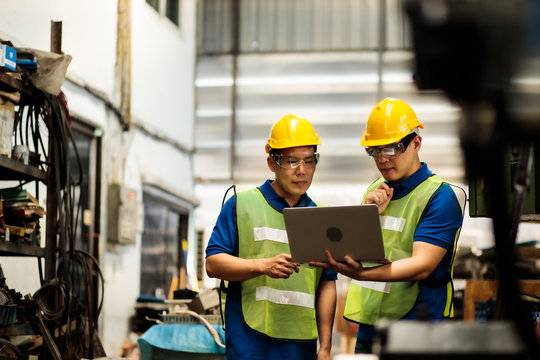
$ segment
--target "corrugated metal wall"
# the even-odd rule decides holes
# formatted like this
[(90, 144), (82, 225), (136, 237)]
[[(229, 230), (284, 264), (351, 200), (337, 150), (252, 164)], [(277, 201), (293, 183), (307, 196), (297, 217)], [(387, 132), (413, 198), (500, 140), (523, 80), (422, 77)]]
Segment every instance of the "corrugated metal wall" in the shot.
[[(332, 51), (348, 51), (371, 50), (380, 48), (400, 49), (410, 47), (409, 31), (405, 21), (400, 0), (238, 0), (240, 22), (237, 23), (240, 29), (239, 46), (240, 53), (269, 52)], [(230, 53), (233, 49), (233, 36), (234, 0), (201, 0), (199, 43), (198, 50), (200, 55)], [(382, 42), (380, 28), (383, 23), (385, 35)]]
[(426, 127), (421, 157), (441, 176), (462, 182), (464, 177), (457, 132), (459, 111), (438, 92), (421, 93), (414, 87), (409, 31), (400, 0), (239, 0), (239, 35), (238, 50), (235, 57), (232, 22), (233, 8), (231, 0), (201, 1), (199, 40), (199, 55), (196, 85), (198, 90), (196, 133), (195, 175), (202, 181), (228, 181), (238, 183), (260, 182), (269, 175), (265, 160), (264, 146), (272, 123), (290, 112), (311, 120), (323, 141), (320, 147), (321, 161), (317, 171), (317, 182), (339, 183), (369, 182), (377, 176), (376, 170), (359, 143), (366, 119), (377, 101), (388, 96), (401, 98), (411, 104)]

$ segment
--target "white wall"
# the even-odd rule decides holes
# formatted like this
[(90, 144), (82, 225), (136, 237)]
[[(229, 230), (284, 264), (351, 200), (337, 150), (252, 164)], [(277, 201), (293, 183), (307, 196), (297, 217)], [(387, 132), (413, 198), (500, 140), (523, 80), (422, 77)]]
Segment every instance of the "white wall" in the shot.
[[(15, 46), (49, 51), (51, 21), (62, 21), (62, 50), (73, 57), (68, 69), (68, 78), (74, 80), (64, 82), (63, 90), (67, 97), (70, 113), (104, 131), (103, 138), (100, 265), (105, 278), (104, 306), (100, 318), (100, 337), (108, 356), (116, 356), (129, 333), (128, 319), (134, 312), (135, 301), (139, 294), (140, 252), (140, 235), (135, 245), (106, 247), (107, 227), (106, 190), (109, 183), (118, 182), (136, 190), (141, 202), (143, 183), (149, 179), (175, 194), (185, 194), (188, 199), (194, 199), (191, 150), (194, 144), (193, 133), (195, 40), (196, 0), (181, 0), (181, 25), (180, 29), (158, 14), (143, 0), (132, 0), (132, 79), (131, 105), (133, 124), (129, 132), (124, 132), (115, 113), (105, 106), (103, 99), (110, 100), (116, 108), (119, 97), (116, 71), (117, 13), (117, 1), (103, 0), (58, 0), (50, 1), (19, 0), (2, 3), (0, 14), (0, 39), (12, 41)], [(18, 283), (25, 293), (34, 292), (39, 286), (38, 278), (17, 272), (22, 263), (36, 267), (31, 260), (2, 259), (2, 266), (9, 278), (8, 285), (16, 290)], [(192, 218), (189, 233), (190, 253), (195, 252), (194, 229)], [(187, 270), (195, 275), (195, 262), (189, 261)], [(98, 97), (83, 89), (81, 85), (90, 87)]]
[(27, 47), (46, 51), (50, 51), (50, 35), (51, 21), (62, 21), (62, 50), (73, 57), (68, 72), (84, 79), (92, 86), (111, 96), (114, 80), (114, 69), (116, 54), (116, 31), (117, 5), (116, 1), (104, 0), (95, 0), (91, 1), (77, 0), (73, 1), (67, 0), (42, 1), (28, 0), (19, 0), (8, 2), (2, 2), (2, 10), (0, 14), (0, 37), (13, 42), (16, 47)]
[[(196, 4), (195, 0), (180, 1), (182, 8), (181, 29), (175, 28), (168, 19), (158, 16), (155, 11), (148, 11), (149, 5), (143, 0), (137, 0), (133, 2), (134, 24), (132, 33), (133, 37), (133, 45), (132, 84), (133, 88), (132, 107), (133, 113), (144, 122), (177, 139), (190, 149), (193, 145), (193, 134), (194, 90), (195, 38)], [(161, 106), (148, 106), (148, 104), (161, 104)], [(164, 82), (167, 86), (163, 87)]]

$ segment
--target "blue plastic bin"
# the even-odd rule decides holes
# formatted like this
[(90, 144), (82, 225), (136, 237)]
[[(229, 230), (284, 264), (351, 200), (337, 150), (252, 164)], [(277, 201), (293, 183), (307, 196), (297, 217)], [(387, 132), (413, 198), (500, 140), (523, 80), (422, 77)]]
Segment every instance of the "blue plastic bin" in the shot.
[[(184, 359), (203, 359), (210, 360), (225, 359), (225, 350), (217, 345), (209, 330), (203, 324), (164, 324), (162, 325), (154, 325), (139, 337), (138, 342), (139, 352), (141, 360), (161, 360)], [(219, 335), (222, 343), (225, 343), (225, 335), (221, 325), (212, 325)]]

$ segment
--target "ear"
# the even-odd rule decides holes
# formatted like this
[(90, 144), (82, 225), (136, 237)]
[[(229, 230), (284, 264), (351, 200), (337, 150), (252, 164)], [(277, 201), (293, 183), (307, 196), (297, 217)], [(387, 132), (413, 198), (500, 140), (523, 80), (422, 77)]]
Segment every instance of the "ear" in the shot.
[(420, 150), (422, 143), (422, 137), (419, 135), (417, 135), (412, 141), (412, 145), (413, 145), (416, 152), (418, 152)]
[(275, 162), (269, 155), (267, 158), (267, 165), (270, 170), (270, 171), (275, 172), (276, 170), (276, 168), (275, 168), (277, 164)]

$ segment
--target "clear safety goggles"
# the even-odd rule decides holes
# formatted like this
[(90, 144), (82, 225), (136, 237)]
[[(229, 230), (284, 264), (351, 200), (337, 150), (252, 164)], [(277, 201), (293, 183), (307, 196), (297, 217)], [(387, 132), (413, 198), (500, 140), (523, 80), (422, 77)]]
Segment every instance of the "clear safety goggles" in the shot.
[(271, 155), (273, 159), (280, 167), (287, 168), (293, 168), (293, 169), (298, 167), (302, 164), (308, 168), (315, 168), (319, 160), (319, 154), (316, 152), (311, 155), (303, 156), (306, 154), (289, 154), (291, 155), (275, 154)]
[(406, 151), (407, 148), (410, 143), (417, 135), (418, 133), (412, 132), (397, 143), (391, 145), (379, 147), (366, 147), (366, 151), (368, 155), (376, 159), (378, 159), (381, 155), (386, 158), (391, 159), (396, 158)]

